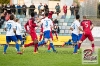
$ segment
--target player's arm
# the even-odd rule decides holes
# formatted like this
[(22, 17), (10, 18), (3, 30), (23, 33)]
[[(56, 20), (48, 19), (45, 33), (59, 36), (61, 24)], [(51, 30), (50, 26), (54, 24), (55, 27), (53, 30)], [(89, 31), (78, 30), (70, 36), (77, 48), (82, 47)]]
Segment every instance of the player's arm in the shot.
[(27, 22), (24, 27), (25, 27), (26, 33), (28, 31), (27, 26), (28, 26), (28, 22)]
[(72, 30), (73, 32), (74, 28), (73, 29), (74, 25), (73, 22), (70, 28), (70, 30)]
[(4, 29), (4, 31), (7, 31), (7, 27), (6, 29), (7, 26), (7, 24), (6, 22)]
[(81, 26), (77, 27), (79, 28), (79, 30), (83, 32), (83, 30)]
[(14, 24), (12, 25), (13, 31), (15, 34), (16, 36), (16, 23), (12, 23)]
[(93, 27), (93, 23), (91, 26), (91, 30), (92, 30), (94, 26)]

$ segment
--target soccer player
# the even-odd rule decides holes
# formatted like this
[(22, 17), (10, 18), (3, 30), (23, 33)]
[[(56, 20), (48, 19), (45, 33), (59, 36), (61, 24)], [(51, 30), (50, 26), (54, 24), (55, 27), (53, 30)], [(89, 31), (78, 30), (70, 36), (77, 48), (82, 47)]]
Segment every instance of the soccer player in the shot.
[(74, 47), (74, 52), (72, 53), (75, 53), (76, 55), (78, 47), (77, 42), (79, 41), (78, 37), (79, 39), (79, 29), (81, 28), (80, 25), (80, 21), (79, 23), (80, 16), (78, 15), (76, 15), (76, 19), (72, 24), (70, 28), (71, 31), (72, 29), (72, 33), (71, 37), (72, 35), (72, 40), (74, 44), (73, 43)]
[(16, 31), (16, 25), (14, 21), (14, 15), (10, 15), (10, 20), (9, 20), (6, 22), (4, 30), (6, 31), (6, 40), (7, 44), (4, 45), (4, 54), (6, 54), (6, 51), (10, 42), (13, 41), (15, 42), (17, 51), (17, 54), (22, 54), (20, 51), (20, 47), (17, 41), (17, 39), (15, 35)]
[(94, 39), (92, 35), (92, 32), (91, 32), (93, 28), (93, 25), (91, 21), (86, 18), (86, 16), (83, 16), (83, 22), (82, 20), (81, 25), (83, 30), (81, 30), (83, 33), (78, 45), (78, 49), (80, 49), (80, 47), (83, 41), (87, 38), (91, 41), (92, 51), (94, 51)]
[[(34, 52), (35, 54), (39, 52), (37, 52), (38, 44), (38, 39), (35, 31), (35, 27), (38, 27), (38, 25), (36, 25), (34, 17), (34, 13), (31, 13), (31, 17), (25, 25), (25, 28), (27, 33), (30, 34), (31, 37), (33, 42), (28, 44), (26, 44), (23, 46), (23, 50), (24, 52), (24, 48), (27, 47), (34, 45)], [(29, 31), (27, 27), (27, 25), (29, 27)]]
[(39, 45), (38, 46), (45, 44), (49, 41), (50, 41), (50, 46), (53, 50), (53, 52), (57, 52), (56, 51), (54, 47), (53, 42), (50, 36), (51, 28), (53, 28), (53, 24), (51, 20), (51, 19), (48, 18), (48, 13), (45, 13), (45, 18), (41, 20), (40, 25), (43, 24), (43, 30), (44, 36), (44, 40), (43, 40), (37, 44)]
[(21, 47), (23, 44), (23, 42), (21, 34), (22, 28), (20, 22), (19, 24), (19, 19), (15, 19), (16, 25), (16, 34), (17, 40), (20, 40), (21, 42)]

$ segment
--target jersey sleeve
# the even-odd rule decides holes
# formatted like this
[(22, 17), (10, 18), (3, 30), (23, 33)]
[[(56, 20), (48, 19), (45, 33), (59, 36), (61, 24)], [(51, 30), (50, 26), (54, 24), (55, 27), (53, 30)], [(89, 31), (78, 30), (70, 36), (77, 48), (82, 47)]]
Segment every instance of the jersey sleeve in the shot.
[(19, 28), (21, 32), (22, 30), (22, 28), (20, 24), (19, 23)]
[(73, 28), (74, 24), (73, 22), (71, 25), (71, 28)]
[(6, 21), (4, 28), (8, 27), (7, 26), (7, 23)]
[(16, 29), (16, 24), (17, 23), (13, 22), (12, 28)]

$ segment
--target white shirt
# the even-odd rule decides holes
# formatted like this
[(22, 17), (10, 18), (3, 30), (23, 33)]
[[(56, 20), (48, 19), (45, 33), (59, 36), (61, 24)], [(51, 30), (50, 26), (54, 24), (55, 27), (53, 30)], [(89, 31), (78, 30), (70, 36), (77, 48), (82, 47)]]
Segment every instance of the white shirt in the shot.
[(6, 36), (14, 36), (15, 35), (14, 30), (15, 28), (16, 30), (16, 25), (14, 21), (12, 20), (10, 20), (6, 22), (5, 27), (7, 31), (6, 32)]
[(52, 20), (47, 17), (43, 19), (42, 18), (41, 22), (43, 26), (43, 32), (49, 30), (51, 31), (51, 27), (53, 27), (53, 25)]
[(79, 35), (79, 30), (80, 22), (77, 20), (76, 20), (72, 23), (71, 27), (73, 28), (72, 34), (73, 33), (77, 35)]
[(16, 35), (21, 35), (22, 28), (20, 23), (16, 22)]

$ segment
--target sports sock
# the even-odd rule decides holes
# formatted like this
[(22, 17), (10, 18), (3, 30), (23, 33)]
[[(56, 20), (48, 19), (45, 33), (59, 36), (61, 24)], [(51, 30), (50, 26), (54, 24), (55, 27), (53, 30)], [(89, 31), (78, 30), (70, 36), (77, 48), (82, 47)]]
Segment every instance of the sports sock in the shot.
[(50, 47), (51, 47), (53, 51), (55, 51), (55, 47), (54, 47), (53, 43), (50, 43)]
[(16, 45), (15, 45), (18, 52), (20, 51), (18, 42)]
[(74, 47), (74, 53), (77, 53), (78, 46), (77, 43)]
[(34, 52), (36, 52), (38, 47), (38, 44), (34, 44)]
[(51, 46), (50, 48), (50, 43), (48, 46), (48, 50), (50, 50)]
[(38, 45), (39, 46), (43, 45), (44, 43), (45, 45), (45, 41), (43, 40), (39, 42)]
[(78, 49), (80, 49), (81, 45), (81, 43), (78, 44)]
[(24, 45), (24, 47), (28, 47), (34, 45), (34, 42), (27, 44)]
[(4, 51), (5, 53), (8, 47), (7, 43), (5, 46), (4, 44)]
[(93, 43), (92, 45), (92, 51), (94, 51), (94, 47), (95, 47)]

